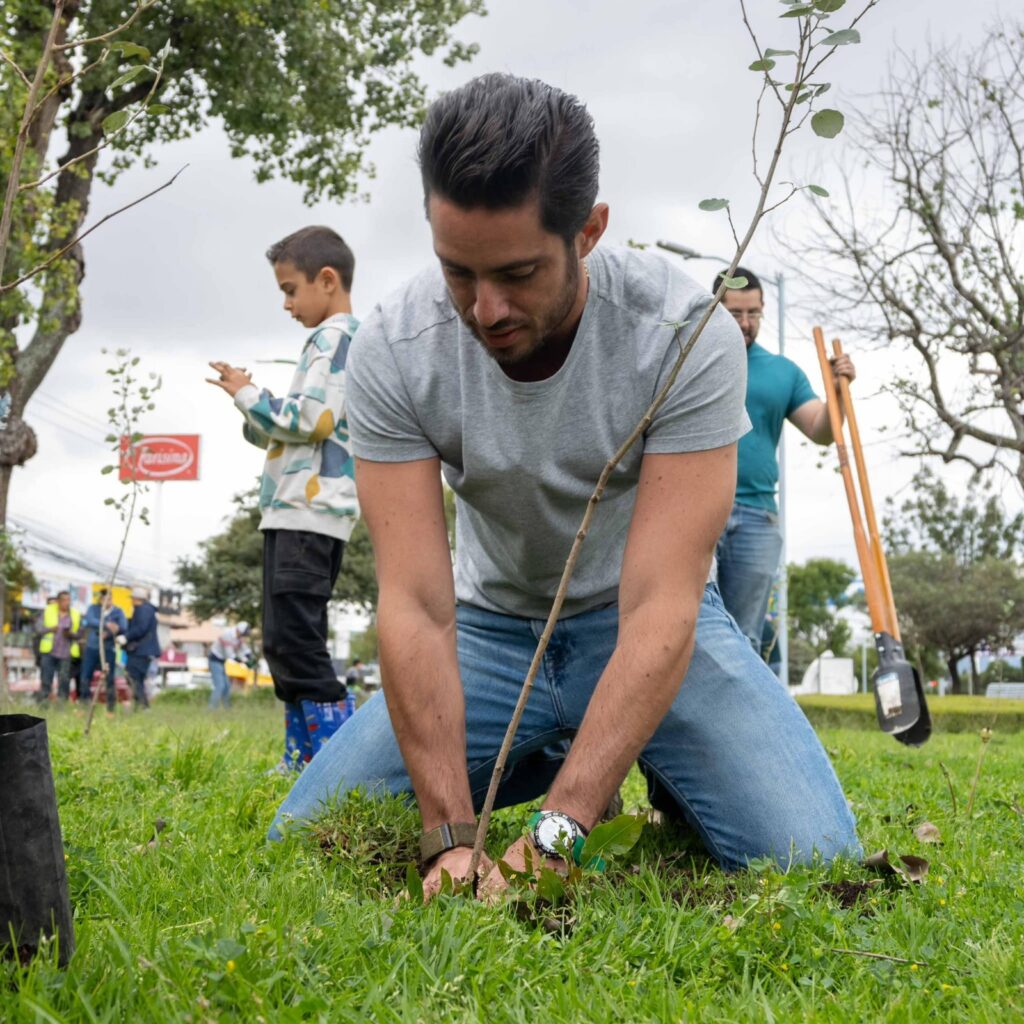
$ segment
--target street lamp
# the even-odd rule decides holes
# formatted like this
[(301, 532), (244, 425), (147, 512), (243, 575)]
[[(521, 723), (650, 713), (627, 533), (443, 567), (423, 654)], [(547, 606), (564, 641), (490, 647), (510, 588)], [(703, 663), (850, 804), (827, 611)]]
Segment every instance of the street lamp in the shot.
[[(779, 630), (778, 637), (780, 661), (780, 680), (784, 686), (789, 687), (788, 631), (788, 584), (786, 530), (785, 432), (780, 435), (778, 450), (779, 480), (779, 526), (782, 539), (782, 548), (780, 557), (779, 614)], [(777, 296), (778, 322), (778, 350), (780, 355), (784, 355), (785, 345), (785, 283), (783, 274), (779, 272), (772, 278), (766, 278), (767, 282), (775, 287)], [(707, 259), (731, 265), (732, 261), (719, 256), (704, 254), (682, 244), (666, 240), (657, 240), (657, 246), (686, 260), (697, 259)]]

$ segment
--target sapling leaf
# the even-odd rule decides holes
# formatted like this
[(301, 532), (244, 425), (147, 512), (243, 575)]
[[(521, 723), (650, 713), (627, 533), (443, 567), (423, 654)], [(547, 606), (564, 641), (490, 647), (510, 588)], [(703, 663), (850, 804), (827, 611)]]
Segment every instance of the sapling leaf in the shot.
[(747, 287), (748, 283), (748, 278), (741, 276), (736, 276), (734, 277), (724, 277), (723, 282), (728, 289), (743, 289)]
[(565, 898), (565, 884), (559, 875), (551, 869), (546, 867), (541, 867), (537, 882), (536, 891), (538, 897), (553, 905), (557, 905)]
[(774, 60), (766, 58), (755, 61), (750, 64), (748, 68), (750, 70), (758, 72), (765, 72), (774, 68), (776, 64)]
[(794, 18), (815, 12), (813, 6), (807, 5), (802, 5), (800, 6), (792, 7), (780, 16), (782, 18)]
[(146, 108), (146, 114), (158, 116), (170, 112), (171, 108), (167, 104), (159, 103), (151, 103)]
[(530, 843), (526, 843), (523, 848), (524, 868), (524, 874), (531, 877), (534, 873), (534, 859), (533, 848)]
[(124, 85), (129, 83), (139, 76), (148, 69), (142, 64), (137, 64), (130, 68), (113, 81), (108, 88), (112, 91), (117, 89)]
[(811, 184), (806, 187), (814, 194), (821, 197), (829, 197), (830, 193), (823, 187), (815, 184)]
[(406, 871), (406, 887), (411, 901), (417, 904), (422, 904), (424, 900), (424, 891), (423, 882), (419, 872), (415, 864), (410, 862), (407, 866)]
[(764, 51), (764, 57), (768, 58), (784, 56), (795, 56), (797, 52), (790, 50), (778, 50), (770, 48), (766, 48)]
[(101, 474), (106, 475), (112, 472), (116, 468), (112, 465), (107, 465), (101, 468)]
[(441, 881), (439, 892), (443, 895), (454, 895), (454, 883), (451, 875), (446, 869), (442, 868), (440, 873)]
[(814, 6), (819, 12), (827, 14), (836, 12), (842, 8), (845, 4), (846, 0), (814, 0)]
[(584, 867), (597, 866), (595, 862), (623, 855), (633, 848), (641, 835), (646, 819), (645, 814), (623, 814), (594, 828), (586, 839), (580, 858)]
[(149, 60), (151, 56), (151, 52), (145, 47), (141, 45), (129, 42), (115, 42), (111, 44), (111, 50), (119, 52), (123, 58), (127, 58), (138, 57), (143, 60)]
[(109, 135), (123, 128), (130, 116), (129, 112), (125, 110), (120, 110), (112, 113), (102, 120), (101, 125), (104, 134)]
[(497, 865), (499, 872), (504, 880), (510, 884), (518, 880), (522, 873), (516, 870), (503, 859), (499, 859)]
[(707, 212), (714, 212), (725, 208), (729, 206), (729, 200), (720, 198), (709, 198), (700, 201), (698, 205), (701, 210)]
[(860, 43), (861, 39), (859, 32), (855, 29), (844, 29), (832, 33), (820, 41), (822, 45), (832, 46), (836, 46)]
[(816, 112), (811, 119), (811, 126), (816, 135), (829, 139), (835, 138), (842, 130), (845, 122), (844, 115), (839, 111), (827, 108)]

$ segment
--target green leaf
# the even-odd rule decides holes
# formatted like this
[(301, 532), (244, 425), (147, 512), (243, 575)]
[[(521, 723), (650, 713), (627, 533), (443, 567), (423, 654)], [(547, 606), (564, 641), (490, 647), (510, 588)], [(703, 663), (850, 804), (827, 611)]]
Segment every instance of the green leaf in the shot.
[(230, 937), (218, 940), (215, 946), (217, 953), (226, 960), (231, 959), (235, 959), (246, 953), (246, 947), (235, 939)]
[(541, 899), (553, 905), (561, 903), (565, 896), (565, 885), (559, 875), (550, 868), (542, 867), (539, 874), (536, 888), (537, 896)]
[(814, 6), (819, 12), (827, 14), (834, 13), (841, 9), (845, 4), (846, 0), (814, 0)]
[(146, 114), (149, 115), (159, 116), (170, 112), (171, 108), (167, 104), (159, 103), (151, 103), (146, 108)]
[(764, 51), (764, 57), (769, 58), (783, 56), (795, 56), (797, 52), (790, 50), (778, 50), (770, 48), (766, 48)]
[(859, 32), (855, 29), (844, 29), (832, 33), (821, 40), (821, 45), (836, 46), (861, 43), (861, 38)]
[(749, 66), (749, 70), (760, 72), (766, 72), (775, 67), (775, 61), (770, 59), (763, 59), (752, 62)]
[(131, 67), (112, 82), (108, 88), (113, 91), (134, 80), (147, 70), (146, 66), (142, 64), (138, 64)]
[(105, 134), (109, 135), (114, 133), (121, 129), (127, 122), (130, 115), (127, 110), (120, 110), (114, 112), (102, 120), (102, 129)]
[(727, 208), (729, 205), (729, 200), (720, 198), (709, 198), (701, 201), (698, 205), (701, 210), (707, 212), (712, 212)]
[(749, 282), (747, 278), (743, 276), (738, 276), (734, 277), (726, 277), (722, 279), (728, 289), (742, 289), (746, 287)]
[(406, 871), (406, 887), (411, 901), (416, 904), (422, 904), (424, 899), (424, 894), (423, 881), (415, 864), (410, 862), (407, 866)]
[(646, 814), (623, 814), (605, 823), (600, 824), (593, 829), (586, 840), (581, 855), (583, 866), (590, 866), (593, 861), (622, 855), (631, 850), (640, 837), (646, 820)]
[(443, 895), (454, 895), (454, 883), (451, 875), (447, 869), (441, 868), (441, 881), (439, 893)]
[(807, 5), (802, 5), (800, 6), (792, 7), (780, 16), (782, 18), (791, 18), (800, 17), (814, 12), (813, 6)]
[(146, 47), (130, 42), (116, 42), (111, 44), (111, 50), (118, 52), (125, 58), (138, 57), (144, 61), (149, 60), (151, 56), (151, 52)]
[(116, 467), (113, 465), (107, 465), (101, 468), (101, 474), (107, 475), (114, 471)]
[(815, 113), (811, 120), (811, 127), (815, 134), (821, 137), (829, 139), (835, 138), (843, 129), (845, 121), (844, 115), (839, 111), (832, 109), (824, 109)]
[(813, 194), (822, 197), (829, 197), (830, 193), (823, 187), (815, 184), (811, 184), (806, 186)]

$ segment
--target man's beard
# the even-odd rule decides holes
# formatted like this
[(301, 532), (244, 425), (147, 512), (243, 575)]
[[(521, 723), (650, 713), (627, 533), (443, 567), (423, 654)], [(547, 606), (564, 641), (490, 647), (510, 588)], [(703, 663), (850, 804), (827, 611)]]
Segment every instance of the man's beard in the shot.
[[(548, 342), (555, 331), (567, 318), (576, 300), (580, 275), (578, 262), (571, 248), (568, 253), (566, 277), (556, 303), (537, 325), (533, 343), (523, 350), (491, 349), (481, 335), (479, 326), (464, 313), (460, 313), (461, 318), (488, 355), (500, 365), (511, 366), (518, 364), (538, 354)], [(532, 326), (517, 324), (513, 321), (502, 321), (490, 326), (490, 330), (498, 332), (514, 326)]]

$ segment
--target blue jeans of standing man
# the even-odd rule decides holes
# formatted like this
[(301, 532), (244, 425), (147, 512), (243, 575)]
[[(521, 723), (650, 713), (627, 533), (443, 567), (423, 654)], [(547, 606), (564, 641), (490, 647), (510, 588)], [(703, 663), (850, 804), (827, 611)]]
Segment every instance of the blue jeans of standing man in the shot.
[[(782, 864), (808, 860), (816, 852), (827, 860), (839, 854), (860, 855), (854, 820), (824, 749), (800, 709), (754, 652), (725, 610), (715, 584), (706, 587), (690, 666), (671, 708), (639, 756), (640, 769), (696, 830), (710, 853), (726, 869), (742, 868), (753, 858), (772, 855)], [(561, 742), (574, 736), (617, 640), (618, 607), (610, 606), (565, 619), (556, 625), (517, 733), (497, 800), (498, 807), (537, 799), (547, 791), (562, 762)], [(457, 610), (457, 646), (466, 710), (467, 767), (475, 806), (481, 807), (496, 757), (544, 623), (463, 606)], [(384, 695), (380, 692), (363, 704), (305, 769), (276, 815), (269, 837), (278, 840), (289, 823), (313, 820), (333, 798), (358, 787), (368, 792), (411, 794), (411, 784), (392, 728)]]
[(221, 705), (226, 708), (230, 706), (230, 694), (231, 684), (226, 672), (225, 661), (210, 654), (208, 658), (208, 664), (213, 686), (209, 704), (209, 709), (214, 709)]
[(126, 673), (130, 682), (133, 693), (135, 709), (150, 707), (146, 689), (146, 681), (152, 660), (151, 656), (129, 653), (126, 662)]
[[(99, 648), (87, 648), (83, 652), (82, 664), (79, 685), (79, 700), (89, 700), (91, 696), (91, 687), (93, 675), (101, 666), (101, 662)], [(116, 656), (114, 644), (109, 644), (104, 652), (107, 667), (106, 680), (106, 702), (108, 711), (112, 711), (116, 704), (116, 689), (115, 678)]]
[(54, 675), (57, 675), (57, 698), (65, 702), (69, 699), (70, 687), (70, 669), (71, 661), (70, 656), (65, 658), (57, 658), (51, 653), (43, 653), (40, 660), (40, 689), (36, 695), (36, 700), (40, 703), (48, 702), (52, 693)]
[(716, 548), (718, 583), (723, 602), (756, 652), (760, 654), (762, 643), (762, 633), (773, 582), (779, 567), (782, 541), (777, 514), (762, 508), (735, 504)]

